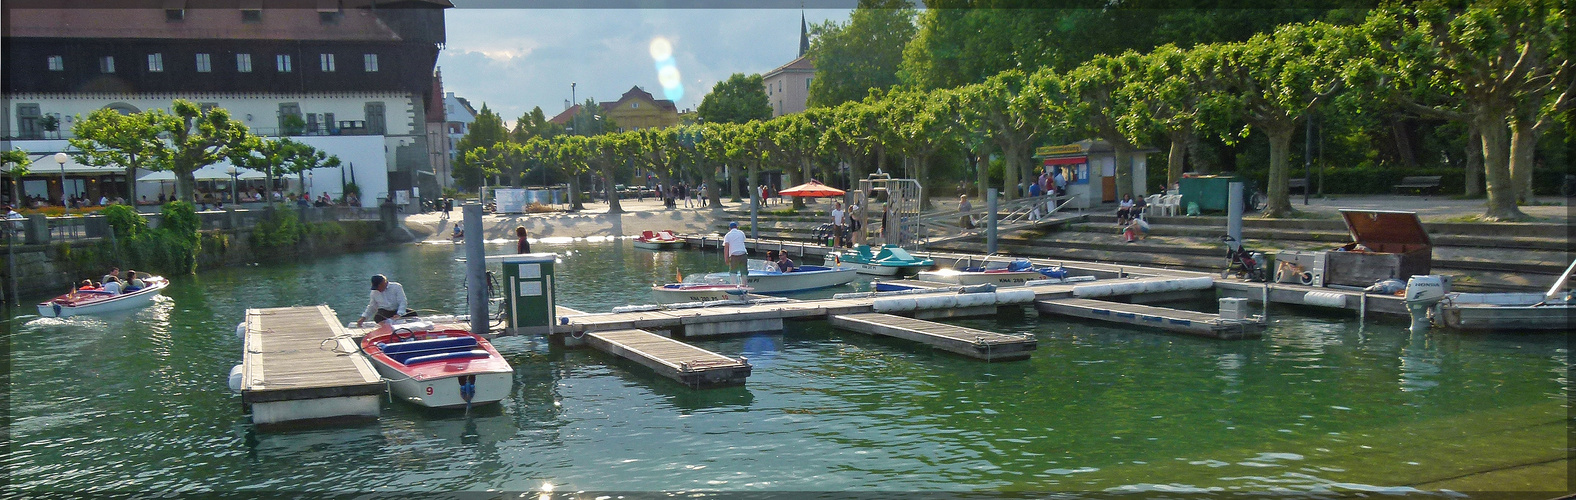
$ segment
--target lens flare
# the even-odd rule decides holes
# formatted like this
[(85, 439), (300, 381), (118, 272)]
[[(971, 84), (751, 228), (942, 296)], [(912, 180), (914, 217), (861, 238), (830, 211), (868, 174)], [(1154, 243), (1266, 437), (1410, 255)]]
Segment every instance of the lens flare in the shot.
[(651, 41), (649, 49), (651, 57), (656, 61), (660, 62), (671, 59), (672, 55), (672, 45), (666, 38), (658, 37)]
[(662, 67), (658, 69), (658, 80), (665, 89), (681, 86), (681, 77), (677, 67), (670, 65)]

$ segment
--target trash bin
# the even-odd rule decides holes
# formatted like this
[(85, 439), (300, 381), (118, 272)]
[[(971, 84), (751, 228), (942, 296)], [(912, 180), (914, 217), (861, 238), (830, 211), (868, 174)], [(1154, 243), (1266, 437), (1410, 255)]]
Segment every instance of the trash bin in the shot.
[(1229, 183), (1234, 182), (1242, 182), (1246, 185), (1249, 181), (1245, 178), (1234, 175), (1213, 175), (1205, 176), (1182, 177), (1179, 182), (1179, 191), (1182, 196), (1181, 206), (1186, 207), (1191, 203), (1197, 203), (1200, 209), (1206, 211), (1226, 211), (1229, 201)]

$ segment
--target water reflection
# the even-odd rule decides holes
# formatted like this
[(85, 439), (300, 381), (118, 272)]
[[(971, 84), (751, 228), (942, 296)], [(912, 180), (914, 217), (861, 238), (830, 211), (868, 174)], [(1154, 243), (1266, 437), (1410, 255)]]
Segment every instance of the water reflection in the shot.
[(1400, 376), (1398, 380), (1401, 392), (1423, 391), (1437, 386), (1438, 382), (1434, 380), (1440, 373), (1440, 362), (1437, 347), (1432, 341), (1431, 332), (1409, 332), (1407, 340), (1403, 343), (1399, 358)]

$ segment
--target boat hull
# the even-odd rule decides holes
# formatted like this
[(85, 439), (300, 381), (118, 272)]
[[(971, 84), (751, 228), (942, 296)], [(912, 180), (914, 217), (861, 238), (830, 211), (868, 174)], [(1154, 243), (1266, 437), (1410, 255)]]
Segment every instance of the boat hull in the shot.
[(79, 299), (74, 301), (64, 295), (38, 304), (38, 312), (43, 317), (67, 317), (79, 315), (103, 313), (139, 308), (150, 304), (168, 285), (168, 281), (161, 278), (149, 280), (150, 284), (144, 288), (130, 293), (120, 294), (97, 300), (82, 300), (79, 292)]
[[(495, 403), (507, 397), (512, 389), (513, 369), (485, 338), (460, 330), (447, 330), (439, 332), (416, 332), (412, 340), (394, 343), (388, 325), (382, 325), (362, 339), (362, 350), (382, 377), (389, 380), (389, 389), (392, 396), (416, 405), (432, 408), (454, 408)], [(384, 349), (395, 350), (397, 346), (412, 347), (422, 343), (433, 344), (417, 349), (407, 349), (397, 354), (385, 353)], [(467, 381), (475, 386), (469, 402), (465, 400), (462, 388)], [(423, 358), (433, 359), (429, 361), (416, 361)]]
[(1020, 286), (1030, 280), (1040, 279), (1044, 277), (1040, 272), (1033, 271), (978, 272), (974, 271), (959, 271), (948, 269), (936, 271), (925, 271), (918, 273), (917, 279), (925, 281), (963, 285), (971, 285), (992, 284), (1000, 286)]
[(723, 300), (727, 300), (740, 296), (750, 291), (749, 288), (741, 288), (729, 285), (702, 285), (682, 288), (672, 288), (661, 286), (653, 286), (653, 294), (659, 304), (669, 304)]
[[(823, 270), (798, 271), (790, 273), (776, 273), (753, 270), (749, 271), (745, 285), (756, 293), (786, 293), (832, 287), (846, 284), (857, 278), (857, 269), (845, 266)], [(728, 278), (728, 273), (712, 273), (705, 276), (710, 280), (723, 280)]]
[(1485, 304), (1442, 306), (1437, 317), (1448, 328), (1464, 330), (1558, 330), (1569, 331), (1573, 325), (1571, 319), (1576, 312), (1570, 305), (1522, 306), (1512, 306)]
[(645, 241), (637, 239), (634, 243), (635, 248), (658, 250), (681, 249), (685, 247), (685, 241), (681, 240), (661, 241), (662, 240)]

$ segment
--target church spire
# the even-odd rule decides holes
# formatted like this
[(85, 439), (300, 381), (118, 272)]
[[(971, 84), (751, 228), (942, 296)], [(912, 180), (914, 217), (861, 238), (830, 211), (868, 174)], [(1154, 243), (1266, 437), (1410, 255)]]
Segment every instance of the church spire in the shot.
[(803, 11), (801, 13), (801, 35), (799, 51), (799, 56), (801, 57), (805, 56), (809, 49), (810, 43), (808, 35), (807, 25)]

